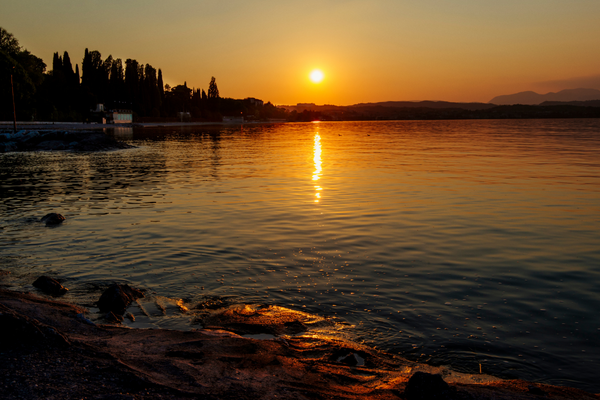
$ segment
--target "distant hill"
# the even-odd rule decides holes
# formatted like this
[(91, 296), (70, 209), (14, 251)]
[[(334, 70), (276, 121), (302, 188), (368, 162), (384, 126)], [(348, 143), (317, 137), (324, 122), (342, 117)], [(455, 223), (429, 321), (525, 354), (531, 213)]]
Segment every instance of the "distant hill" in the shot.
[(304, 110), (323, 111), (359, 110), (374, 108), (387, 108), (391, 109), (402, 108), (418, 108), (443, 109), (483, 110), (493, 108), (495, 104), (481, 103), (461, 103), (441, 101), (386, 101), (388, 102), (366, 103), (361, 103), (348, 106), (322, 105), (317, 105), (313, 103), (299, 103), (296, 105), (288, 105), (278, 106), (291, 111), (303, 112)]
[(440, 109), (455, 108), (469, 110), (477, 110), (488, 109), (494, 106), (493, 104), (481, 103), (461, 103), (441, 101), (386, 101), (388, 102), (366, 103), (360, 103), (349, 107), (357, 107), (361, 108), (366, 107), (378, 107), (401, 108), (427, 108)]
[(579, 101), (600, 100), (600, 90), (592, 89), (568, 89), (560, 91), (556, 93), (552, 92), (545, 94), (541, 94), (531, 91), (522, 92), (514, 94), (495, 97), (488, 103), (498, 105), (511, 105), (515, 104), (530, 105), (538, 105), (544, 102), (552, 101), (553, 102), (568, 102)]

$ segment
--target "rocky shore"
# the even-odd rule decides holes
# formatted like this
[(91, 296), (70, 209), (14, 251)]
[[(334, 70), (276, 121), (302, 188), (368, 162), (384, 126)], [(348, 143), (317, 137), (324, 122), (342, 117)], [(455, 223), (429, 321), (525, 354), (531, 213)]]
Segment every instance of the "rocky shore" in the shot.
[[(0, 288), (0, 391), (2, 399), (179, 399), (192, 398), (215, 399), (538, 399), (600, 399), (597, 395), (570, 388), (536, 384), (517, 380), (505, 381), (490, 376), (461, 374), (444, 367), (434, 367), (416, 363), (333, 337), (326, 337), (303, 331), (307, 315), (276, 307), (255, 308), (248, 306), (229, 307), (211, 311), (203, 321), (204, 329), (189, 331), (126, 328), (117, 323), (96, 324), (86, 317), (88, 310), (81, 307), (28, 293), (21, 293)], [(240, 336), (246, 332), (270, 331), (270, 338), (260, 339)], [(119, 288), (132, 302), (140, 294)]]
[(15, 133), (11, 130), (0, 130), (0, 153), (19, 151), (48, 151), (59, 150), (82, 151), (103, 151), (132, 148), (133, 146), (120, 142), (100, 131), (88, 130), (79, 131), (71, 130), (21, 130)]

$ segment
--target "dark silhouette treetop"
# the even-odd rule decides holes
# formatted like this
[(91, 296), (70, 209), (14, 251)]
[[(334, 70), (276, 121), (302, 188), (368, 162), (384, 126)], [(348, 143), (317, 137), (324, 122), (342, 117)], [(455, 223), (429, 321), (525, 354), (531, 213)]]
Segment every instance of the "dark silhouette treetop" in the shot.
[(209, 85), (208, 92), (208, 98), (210, 99), (214, 99), (219, 98), (219, 91), (217, 86), (215, 77), (212, 77)]
[(21, 51), (21, 47), (17, 39), (10, 33), (4, 29), (5, 28), (0, 27), (0, 50), (5, 52), (10, 55), (13, 56), (17, 54)]

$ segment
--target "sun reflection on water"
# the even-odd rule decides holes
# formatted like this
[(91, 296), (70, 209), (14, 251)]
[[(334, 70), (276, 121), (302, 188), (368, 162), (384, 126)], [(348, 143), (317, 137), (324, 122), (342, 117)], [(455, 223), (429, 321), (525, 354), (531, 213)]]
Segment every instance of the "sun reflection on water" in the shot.
[[(312, 181), (316, 181), (320, 180), (320, 175), (322, 171), (321, 160), (321, 139), (319, 134), (317, 131), (314, 138), (314, 156), (313, 161), (314, 159), (315, 170), (313, 173)], [(323, 189), (319, 185), (315, 185), (314, 187), (316, 191), (315, 196), (316, 197), (315, 202), (318, 203), (321, 197), (321, 193), (319, 192)]]

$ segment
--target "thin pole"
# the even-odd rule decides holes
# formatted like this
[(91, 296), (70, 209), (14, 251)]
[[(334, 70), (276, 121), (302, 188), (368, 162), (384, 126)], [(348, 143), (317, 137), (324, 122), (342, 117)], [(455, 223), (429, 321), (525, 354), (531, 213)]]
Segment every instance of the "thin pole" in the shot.
[[(17, 131), (16, 118), (16, 110), (15, 101), (14, 90), (13, 79), (13, 75), (11, 72), (11, 89), (12, 93), (13, 109), (13, 128), (15, 135)], [(14, 71), (14, 66), (13, 69)]]

